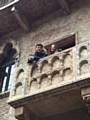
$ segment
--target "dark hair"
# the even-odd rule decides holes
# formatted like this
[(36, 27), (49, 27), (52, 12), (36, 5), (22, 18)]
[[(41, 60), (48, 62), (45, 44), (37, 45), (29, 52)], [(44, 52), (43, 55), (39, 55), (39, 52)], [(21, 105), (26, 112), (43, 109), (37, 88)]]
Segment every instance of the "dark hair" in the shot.
[(38, 46), (43, 47), (43, 45), (41, 44), (36, 44), (36, 48)]

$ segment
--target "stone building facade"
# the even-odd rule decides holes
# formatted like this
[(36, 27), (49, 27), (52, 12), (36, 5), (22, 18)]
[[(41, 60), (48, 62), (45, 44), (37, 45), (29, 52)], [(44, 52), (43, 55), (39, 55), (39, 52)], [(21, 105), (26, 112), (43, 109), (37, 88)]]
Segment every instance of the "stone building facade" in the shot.
[[(90, 79), (89, 81), (90, 75), (90, 56), (89, 58), (90, 52), (90, 40), (89, 42), (90, 34), (90, 0), (57, 0), (58, 1), (52, 0), (52, 2), (49, 0), (41, 0), (43, 1), (35, 0), (9, 1), (10, 3), (8, 5), (8, 0), (1, 3), (0, 13), (0, 17), (2, 18), (0, 25), (1, 26), (0, 31), (1, 38), (0, 41), (0, 73), (1, 77), (0, 90), (1, 91), (0, 98), (0, 120), (31, 120), (29, 119), (36, 120), (40, 119), (47, 120), (56, 120), (60, 119), (65, 120), (71, 119), (70, 120), (90, 120)], [(52, 43), (54, 43), (63, 50), (52, 55), (46, 57), (35, 63), (31, 65), (27, 64), (28, 56), (34, 51), (36, 43), (42, 43), (48, 49)], [(8, 20), (6, 22), (5, 20), (7, 16)], [(10, 82), (5, 82), (8, 80)]]

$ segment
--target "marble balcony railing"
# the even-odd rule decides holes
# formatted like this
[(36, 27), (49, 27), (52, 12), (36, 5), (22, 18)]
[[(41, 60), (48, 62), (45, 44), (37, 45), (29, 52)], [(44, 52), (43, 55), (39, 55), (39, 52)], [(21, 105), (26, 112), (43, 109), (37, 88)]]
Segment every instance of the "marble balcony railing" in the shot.
[(27, 69), (21, 68), (21, 67), (17, 69), (16, 76), (14, 75), (15, 80), (12, 90), (10, 99), (11, 97), (16, 98), (21, 96), (30, 94), (31, 95), (43, 92), (44, 91), (45, 91), (56, 88), (69, 83), (73, 81), (75, 81), (75, 61), (74, 63), (75, 57), (75, 48), (72, 48), (65, 50), (61, 52), (57, 52), (54, 54), (46, 57), (42, 59), (36, 63), (34, 63), (31, 65), (26, 65), (28, 66)]
[(13, 86), (11, 90), (10, 98), (11, 102), (13, 100), (18, 100), (18, 99), (26, 96), (30, 96), (41, 93), (58, 88), (66, 85), (74, 83), (78, 81), (83, 80), (86, 78), (90, 77), (90, 73), (89, 75), (90, 69), (90, 64), (89, 49), (90, 43), (88, 42), (86, 42), (66, 50), (60, 52), (56, 52), (56, 53), (46, 57), (40, 60), (36, 63), (31, 64), (33, 65), (28, 65), (25, 67), (19, 67), (14, 78), (15, 82), (14, 80)]

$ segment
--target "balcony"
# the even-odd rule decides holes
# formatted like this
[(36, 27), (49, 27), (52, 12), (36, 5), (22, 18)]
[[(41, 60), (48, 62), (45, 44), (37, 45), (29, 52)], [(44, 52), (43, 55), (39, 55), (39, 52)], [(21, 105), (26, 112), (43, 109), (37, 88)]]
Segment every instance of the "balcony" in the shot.
[(62, 86), (69, 83), (70, 82), (75, 80), (75, 73), (73, 60), (74, 58), (74, 49), (69, 49), (63, 52), (57, 53), (56, 53), (53, 55), (47, 57), (41, 60), (36, 64), (33, 65), (31, 69), (30, 76), (30, 93), (33, 94), (43, 92), (49, 90), (54, 89), (58, 87)]
[[(23, 65), (19, 66), (19, 67), (14, 78), (15, 81), (11, 91), (10, 99), (9, 100), (9, 104), (16, 108), (19, 106), (27, 105), (26, 106), (31, 110), (39, 115), (41, 114), (47, 116), (55, 113), (55, 114), (59, 112), (65, 112), (65, 110), (69, 110), (83, 107), (83, 104), (81, 99), (80, 90), (81, 88), (89, 85), (90, 84), (89, 80), (90, 76), (89, 71), (90, 71), (89, 58), (89, 50), (90, 42), (86, 42), (81, 44), (63, 51), (61, 52), (57, 52), (54, 54), (49, 56), (42, 59), (36, 63), (34, 63), (31, 65), (26, 65), (28, 66), (24, 69)], [(43, 106), (46, 104), (43, 104), (45, 101), (50, 102), (50, 107), (49, 105)], [(59, 98), (60, 96), (67, 100), (65, 102)], [(55, 108), (59, 108), (57, 109), (52, 109), (52, 106), (55, 105)], [(37, 105), (39, 105), (39, 101), (42, 107), (41, 108)], [(44, 112), (43, 107), (46, 107)], [(62, 110), (60, 106), (64, 106), (62, 108)], [(36, 110), (37, 107), (39, 111)], [(60, 101), (60, 103), (56, 103)], [(68, 92), (69, 90), (69, 94)]]
[[(75, 57), (75, 48), (70, 48), (70, 49), (60, 52), (58, 52), (54, 54), (49, 56), (42, 59), (38, 62), (31, 65), (28, 65), (28, 70), (26, 70), (26, 71), (22, 68), (19, 69), (16, 76), (17, 76), (16, 79), (14, 91), (14, 95), (13, 97), (19, 96), (19, 93), (21, 97), (21, 90), (23, 95), (24, 91), (25, 92), (23, 88), (28, 88), (27, 93), (27, 94), (32, 95), (36, 94), (53, 89), (69, 84), (70, 84), (75, 81), (75, 63), (74, 61)], [(22, 82), (22, 78), (24, 83), (25, 82), (27, 81), (27, 85), (26, 86), (22, 86), (26, 84), (26, 83), (23, 84)], [(24, 73), (24, 77), (23, 75)], [(24, 78), (25, 76), (26, 78)], [(24, 79), (28, 79), (26, 80)]]

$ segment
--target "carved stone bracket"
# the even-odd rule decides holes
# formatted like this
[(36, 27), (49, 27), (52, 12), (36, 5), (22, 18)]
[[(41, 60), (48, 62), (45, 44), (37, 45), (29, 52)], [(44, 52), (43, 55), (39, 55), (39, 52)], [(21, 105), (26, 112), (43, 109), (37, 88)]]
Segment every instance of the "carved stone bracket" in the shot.
[(90, 86), (82, 89), (81, 90), (81, 95), (83, 99), (84, 103), (85, 101), (85, 106), (87, 107), (89, 115), (90, 113)]
[(22, 106), (15, 108), (15, 116), (17, 120), (41, 120), (38, 118), (39, 117), (34, 114), (28, 109), (27, 108), (26, 106)]
[(24, 107), (19, 107), (15, 109), (15, 117), (19, 120), (23, 120), (24, 116)]
[(29, 110), (28, 110), (23, 106), (15, 108), (15, 115), (16, 119), (21, 120), (30, 120), (30, 115), (29, 117), (30, 113), (29, 115)]

